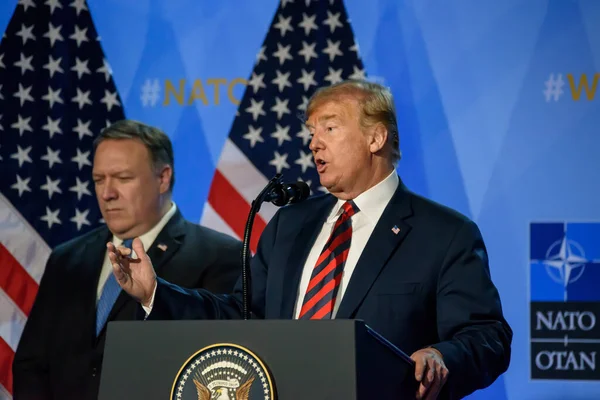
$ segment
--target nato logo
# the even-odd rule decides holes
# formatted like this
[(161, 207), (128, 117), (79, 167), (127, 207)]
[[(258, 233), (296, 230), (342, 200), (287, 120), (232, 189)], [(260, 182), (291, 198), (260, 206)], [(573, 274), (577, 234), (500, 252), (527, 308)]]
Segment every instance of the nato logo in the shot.
[(582, 380), (600, 380), (600, 368), (597, 364), (600, 347), (600, 259), (600, 223), (562, 222), (558, 223), (530, 223), (530, 330), (531, 352), (531, 379)]

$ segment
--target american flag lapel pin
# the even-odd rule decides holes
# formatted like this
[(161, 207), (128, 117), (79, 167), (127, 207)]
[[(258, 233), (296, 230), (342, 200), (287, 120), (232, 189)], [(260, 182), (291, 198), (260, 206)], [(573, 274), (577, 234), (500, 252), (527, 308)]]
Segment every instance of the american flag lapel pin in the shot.
[(167, 245), (162, 243), (158, 244), (157, 246), (160, 250), (165, 251), (167, 250)]
[(391, 229), (393, 233), (397, 235), (400, 231), (400, 229), (397, 225), (393, 225), (395, 226)]

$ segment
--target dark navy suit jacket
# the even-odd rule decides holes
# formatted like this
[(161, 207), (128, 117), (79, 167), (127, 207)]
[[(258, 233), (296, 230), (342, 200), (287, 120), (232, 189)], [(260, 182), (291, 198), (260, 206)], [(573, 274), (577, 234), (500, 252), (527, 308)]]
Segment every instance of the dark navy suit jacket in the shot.
[[(408, 354), (428, 346), (434, 347), (442, 353), (450, 374), (442, 398), (461, 398), (478, 389), (488, 386), (508, 368), (511, 351), (512, 331), (503, 316), (498, 292), (491, 280), (486, 249), (478, 227), (463, 215), (410, 192), (401, 182), (383, 213), (360, 257), (340, 305), (336, 318), (361, 319)], [(252, 311), (257, 318), (292, 319), (303, 267), (314, 242), (337, 199), (330, 194), (308, 199), (302, 203), (281, 208), (268, 224), (261, 237), (256, 255), (252, 258)], [(240, 318), (242, 305), (241, 279), (231, 295), (216, 296), (205, 291), (195, 292), (182, 289), (159, 278), (153, 309), (148, 319), (221, 319)], [(397, 234), (391, 229), (395, 226), (401, 229)]]

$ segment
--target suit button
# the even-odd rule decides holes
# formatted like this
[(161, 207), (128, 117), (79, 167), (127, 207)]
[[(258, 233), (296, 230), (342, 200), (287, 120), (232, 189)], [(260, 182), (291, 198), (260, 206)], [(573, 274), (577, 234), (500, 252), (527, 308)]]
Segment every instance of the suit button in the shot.
[(92, 368), (92, 375), (94, 378), (97, 374), (97, 368), (93, 367), (95, 368)]

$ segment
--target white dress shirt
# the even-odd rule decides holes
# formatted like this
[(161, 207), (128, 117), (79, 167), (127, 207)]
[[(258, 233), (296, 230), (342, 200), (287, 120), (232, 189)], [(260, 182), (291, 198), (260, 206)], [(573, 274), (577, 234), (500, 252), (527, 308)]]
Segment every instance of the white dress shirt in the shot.
[[(360, 211), (351, 217), (352, 225), (352, 236), (351, 243), (332, 314), (332, 318), (335, 317), (345, 291), (359, 259), (370, 237), (382, 214), (392, 197), (399, 183), (398, 175), (395, 170), (381, 182), (364, 192), (353, 200)], [(311, 250), (304, 266), (297, 295), (294, 313), (294, 319), (298, 318), (310, 278), (315, 265), (332, 231), (336, 221), (343, 211), (342, 207), (346, 200), (338, 200), (321, 230)]]
[[(160, 232), (175, 213), (177, 209), (176, 205), (173, 201), (171, 207), (154, 227), (139, 237), (143, 244), (146, 251), (149, 249)], [(99, 301), (103, 287), (108, 277), (112, 272), (112, 265), (108, 256), (108, 251), (105, 251), (104, 259), (97, 288), (97, 301)], [(124, 240), (113, 234), (112, 241), (116, 246), (120, 246)]]

